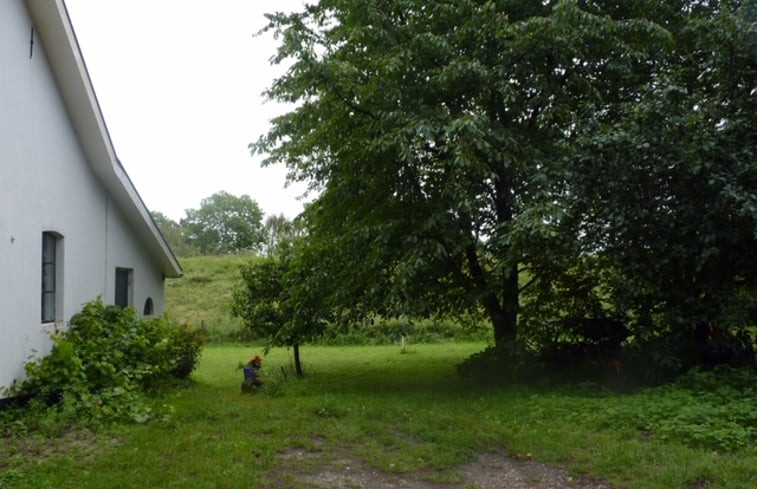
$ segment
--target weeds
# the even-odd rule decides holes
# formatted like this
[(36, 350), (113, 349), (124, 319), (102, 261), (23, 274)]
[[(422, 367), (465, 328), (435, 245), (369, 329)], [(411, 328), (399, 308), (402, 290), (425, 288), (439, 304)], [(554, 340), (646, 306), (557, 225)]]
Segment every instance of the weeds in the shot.
[(743, 449), (750, 449), (756, 453), (755, 446), (757, 439), (757, 372), (748, 368), (737, 369), (723, 367), (710, 371), (694, 370), (672, 383), (643, 390), (632, 396), (608, 396), (585, 407), (572, 416), (575, 420), (603, 429), (611, 428), (615, 429), (628, 428), (637, 430), (646, 435), (718, 452), (732, 452)]

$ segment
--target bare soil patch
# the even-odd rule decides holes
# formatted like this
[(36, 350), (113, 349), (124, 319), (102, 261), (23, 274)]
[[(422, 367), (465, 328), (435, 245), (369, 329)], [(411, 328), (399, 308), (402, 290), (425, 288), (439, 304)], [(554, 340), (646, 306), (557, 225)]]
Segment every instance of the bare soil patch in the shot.
[(437, 474), (432, 471), (416, 473), (390, 473), (376, 469), (346, 454), (341, 454), (325, 460), (322, 454), (304, 451), (293, 451), (282, 455), (289, 469), (271, 475), (267, 489), (287, 489), (291, 488), (314, 489), (616, 489), (606, 483), (582, 477), (572, 477), (564, 470), (531, 460), (519, 460), (502, 451), (489, 452), (479, 455), (475, 461), (458, 466), (453, 470), (455, 482), (434, 482), (434, 479), (449, 479), (449, 473)]

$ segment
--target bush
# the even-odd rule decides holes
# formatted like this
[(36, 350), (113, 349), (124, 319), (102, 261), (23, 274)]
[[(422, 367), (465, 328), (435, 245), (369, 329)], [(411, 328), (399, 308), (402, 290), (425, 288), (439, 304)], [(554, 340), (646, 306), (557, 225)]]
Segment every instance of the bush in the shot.
[(145, 394), (170, 375), (185, 376), (194, 368), (202, 343), (202, 334), (177, 325), (164, 317), (138, 319), (134, 309), (105, 305), (99, 299), (85, 305), (82, 311), (73, 316), (68, 329), (52, 334), (53, 348), (49, 355), (26, 364), (27, 379), (13, 391), (22, 394), (35, 394), (51, 406), (56, 406), (67, 419), (98, 423), (111, 420), (133, 420), (142, 423), (152, 416)]
[(175, 363), (171, 373), (175, 377), (181, 379), (187, 378), (196, 367), (198, 361), (207, 335), (205, 329), (193, 329), (189, 325), (182, 323), (173, 330), (173, 340), (172, 353)]

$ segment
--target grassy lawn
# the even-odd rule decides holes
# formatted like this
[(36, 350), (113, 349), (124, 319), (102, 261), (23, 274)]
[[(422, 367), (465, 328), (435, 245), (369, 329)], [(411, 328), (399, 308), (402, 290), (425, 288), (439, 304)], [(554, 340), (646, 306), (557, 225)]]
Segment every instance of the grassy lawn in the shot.
[(250, 346), (209, 345), (191, 382), (157, 401), (156, 410), (164, 405), (165, 419), (142, 425), (116, 426), (93, 434), (73, 431), (51, 440), (29, 435), (0, 441), (0, 488), (142, 488), (163, 487), (223, 488), (298, 487), (292, 476), (292, 454), (306, 452), (311, 455), (296, 466), (297, 471), (317, 470), (319, 465), (345, 453), (371, 467), (386, 472), (426, 471), (435, 482), (456, 482), (455, 467), (490, 449), (507, 449), (512, 456), (520, 455), (567, 468), (571, 473), (597, 476), (617, 486), (632, 488), (757, 488), (757, 449), (754, 444), (726, 452), (701, 449), (628, 424), (628, 409), (641, 409), (649, 403), (673, 403), (671, 399), (656, 399), (654, 393), (620, 396), (589, 387), (542, 390), (534, 388), (483, 388), (465, 382), (455, 374), (455, 366), (484, 345), (470, 344), (414, 345), (403, 355), (396, 346), (302, 348), (306, 379), (298, 380), (289, 375), (290, 351), (274, 349), (263, 361), (268, 384), (252, 396), (240, 394), (241, 373), (235, 366), (259, 351)]

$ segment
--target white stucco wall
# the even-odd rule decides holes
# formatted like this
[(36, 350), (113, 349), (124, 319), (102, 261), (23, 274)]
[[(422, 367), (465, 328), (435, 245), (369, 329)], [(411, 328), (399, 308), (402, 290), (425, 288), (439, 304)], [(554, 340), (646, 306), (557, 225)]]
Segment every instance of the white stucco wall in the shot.
[(41, 248), (43, 231), (53, 231), (62, 235), (60, 263), (63, 272), (58, 293), (63, 293), (57, 316), (65, 323), (84, 303), (101, 295), (106, 303), (114, 303), (115, 267), (133, 268), (133, 302), (140, 314), (147, 296), (152, 297), (156, 315), (163, 312), (163, 282), (160, 271), (92, 170), (84, 155), (50, 69), (41, 43), (35, 42), (30, 59), (30, 39), (32, 22), (22, 0), (1, 0), (0, 5), (0, 386), (7, 386), (23, 377), (23, 365), (30, 355), (47, 353), (50, 346), (41, 321)]

